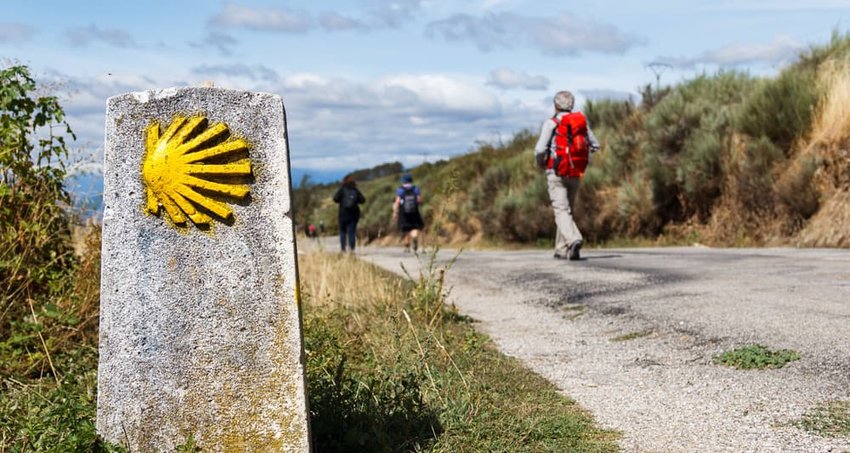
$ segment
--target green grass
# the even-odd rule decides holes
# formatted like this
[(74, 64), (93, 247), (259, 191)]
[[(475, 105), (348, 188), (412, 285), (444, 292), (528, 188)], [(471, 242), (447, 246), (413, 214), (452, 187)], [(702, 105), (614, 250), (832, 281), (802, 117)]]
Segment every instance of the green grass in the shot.
[(800, 356), (798, 352), (786, 349), (775, 351), (771, 351), (767, 347), (757, 344), (725, 352), (713, 358), (714, 363), (733, 367), (739, 369), (764, 369), (781, 368), (790, 362), (799, 360)]
[(588, 413), (560, 393), (552, 384), (522, 366), (520, 362), (500, 354), (487, 337), (475, 331), (470, 321), (443, 303), (442, 271), (430, 264), (425, 274), (406, 281), (357, 260), (323, 254), (300, 256), (304, 302), (308, 381), (312, 426), (316, 451), (433, 451), (437, 452), (524, 451), (583, 452), (616, 451), (617, 433), (600, 429)]
[(633, 340), (649, 336), (653, 334), (655, 330), (649, 329), (637, 331), (618, 336), (612, 339), (611, 341), (616, 342), (621, 342)]
[(800, 427), (808, 431), (827, 437), (850, 437), (850, 401), (830, 401), (816, 407), (804, 415), (799, 423)]

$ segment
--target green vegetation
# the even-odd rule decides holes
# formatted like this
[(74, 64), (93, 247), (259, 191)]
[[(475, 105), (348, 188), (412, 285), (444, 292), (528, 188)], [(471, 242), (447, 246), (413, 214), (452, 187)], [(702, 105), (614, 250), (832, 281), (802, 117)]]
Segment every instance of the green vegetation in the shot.
[(790, 362), (799, 360), (800, 356), (798, 352), (786, 349), (775, 351), (771, 351), (767, 347), (757, 344), (725, 352), (713, 358), (714, 363), (733, 367), (739, 369), (770, 369), (781, 368)]
[(544, 379), (522, 367), (519, 362), (501, 355), (487, 338), (475, 332), (468, 319), (458, 315), (453, 308), (445, 306), (441, 270), (428, 261), (424, 274), (406, 281), (352, 258), (317, 253), (300, 257), (304, 303), (308, 380), (312, 427), (317, 451), (616, 451), (615, 434), (595, 427), (591, 418)]
[[(317, 451), (528, 451), (614, 451), (615, 434), (595, 428), (592, 418), (540, 377), (523, 368), (518, 362), (501, 356), (484, 337), (473, 331), (468, 319), (443, 305), (442, 273), (431, 265), (432, 272), (410, 282), (390, 276), (350, 258), (317, 255), (302, 258), (305, 310), (305, 340), (308, 356), (308, 381), (311, 416)], [(6, 288), (0, 303), (0, 451), (123, 451), (122, 447), (104, 444), (95, 431), (100, 263), (100, 229), (93, 225), (75, 253), (69, 226), (72, 220), (66, 208), (70, 200), (62, 185), (65, 174), (61, 159), (67, 155), (66, 138), (74, 139), (55, 97), (37, 95), (38, 88), (25, 67), (17, 66), (0, 71), (0, 285)], [(203, 446), (190, 435), (177, 451), (199, 451)], [(397, 165), (362, 174), (380, 176), (386, 171), (398, 171)]]
[(15, 66), (0, 70), (0, 284), (5, 290), (0, 296), (0, 451), (112, 451), (97, 439), (94, 428), (99, 284), (99, 231), (95, 230), (86, 238), (88, 254), (80, 258), (74, 257), (69, 227), (70, 219), (65, 208), (70, 199), (62, 185), (65, 174), (61, 159), (67, 156), (66, 139), (74, 137), (64, 118), (63, 110), (54, 96), (38, 96), (36, 84), (25, 67)]
[(850, 401), (830, 401), (818, 406), (804, 414), (799, 424), (804, 429), (828, 437), (850, 437)]
[[(850, 36), (835, 35), (828, 45), (810, 49), (773, 80), (732, 72), (702, 75), (674, 87), (642, 87), (640, 101), (593, 101), (584, 107), (604, 150), (594, 157), (578, 198), (577, 219), (588, 241), (611, 244), (688, 243), (751, 245), (779, 242), (826, 246), (850, 246), (850, 233), (832, 223), (846, 207), (850, 177), (846, 164), (850, 130)], [(443, 300), (442, 276), (436, 270), (410, 282), (397, 279), (356, 261), (322, 255), (303, 256), (308, 381), (312, 422), (319, 450), (543, 451), (612, 451), (616, 435), (593, 426), (592, 419), (542, 379), (501, 355)], [(62, 184), (68, 141), (75, 139), (56, 97), (44, 95), (24, 66), (0, 69), (0, 287), (0, 451), (120, 451), (98, 440), (94, 429), (99, 295), (100, 231), (93, 227), (75, 256), (70, 232), (69, 197)], [(447, 161), (425, 164), (411, 171), (423, 190), (430, 238), (449, 243), (551, 244), (554, 226), (544, 179), (533, 166), (532, 149), (537, 137), (533, 131), (521, 131), (505, 144), (480, 144), (475, 151)], [(392, 237), (391, 205), (401, 166), (391, 163), (356, 173), (367, 199), (360, 227), (370, 241)], [(297, 221), (335, 225), (336, 207), (330, 200), (335, 185), (313, 185), (305, 178), (297, 189), (294, 204)], [(740, 368), (778, 368), (800, 357), (795, 351), (772, 351), (757, 345), (718, 355), (714, 362)], [(829, 435), (847, 435), (847, 402), (831, 402), (805, 416), (802, 426)], [(197, 450), (192, 437), (181, 448)], [(637, 338), (635, 332), (614, 341)]]
[[(835, 201), (850, 183), (845, 163), (850, 113), (850, 35), (834, 35), (830, 44), (810, 49), (775, 78), (757, 78), (744, 73), (729, 71), (700, 75), (673, 87), (642, 87), (640, 102), (606, 100), (589, 102), (583, 107), (603, 149), (593, 157), (578, 198), (575, 215), (587, 241), (597, 244), (630, 243), (677, 244), (699, 242), (711, 245), (738, 246), (784, 243), (813, 243), (806, 237), (820, 238), (813, 229), (829, 230), (835, 213), (821, 212), (824, 205), (844, 205)], [(431, 238), (443, 243), (517, 243), (535, 245), (550, 242), (554, 232), (545, 180), (534, 167), (532, 153), (537, 134), (525, 130), (503, 145), (481, 144), (474, 151), (447, 161), (425, 164), (412, 169), (415, 180), (423, 189), (426, 221)], [(400, 173), (385, 165), (378, 171), (360, 171), (369, 177), (360, 186), (368, 200), (360, 226), (369, 241), (391, 235), (390, 206)], [(299, 207), (300, 218), (323, 222), (333, 229), (337, 208), (329, 199), (334, 185), (308, 185), (295, 194), (313, 200)], [(841, 246), (850, 244), (850, 233), (818, 243)]]
[(623, 335), (617, 336), (610, 341), (617, 342), (623, 342), (646, 337), (651, 335), (655, 333), (653, 329), (645, 329), (647, 330), (642, 330), (628, 333)]

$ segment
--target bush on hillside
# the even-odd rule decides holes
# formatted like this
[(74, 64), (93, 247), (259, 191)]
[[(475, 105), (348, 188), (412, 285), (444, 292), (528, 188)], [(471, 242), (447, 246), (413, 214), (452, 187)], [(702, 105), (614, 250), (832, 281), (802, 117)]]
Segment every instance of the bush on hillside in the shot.
[(636, 111), (636, 107), (631, 100), (614, 100), (604, 99), (596, 101), (588, 101), (583, 110), (592, 129), (609, 128), (619, 128), (625, 121), (629, 117)]
[[(850, 36), (835, 35), (830, 45), (812, 48), (775, 78), (763, 79), (732, 71), (701, 75), (676, 86), (657, 88), (649, 84), (641, 88), (641, 102), (605, 100), (589, 102), (584, 109), (603, 149), (593, 157), (575, 206), (577, 222), (589, 241), (603, 241), (632, 235), (654, 238), (671, 231), (693, 232), (716, 244), (758, 244), (775, 236), (792, 234), (818, 210), (824, 195), (850, 187), (846, 166), (850, 136), (846, 131), (850, 80), (846, 75), (850, 52)], [(426, 194), (427, 222), (444, 240), (459, 241), (480, 237), (500, 241), (540, 242), (541, 238), (554, 236), (543, 178), (533, 166), (531, 152), (537, 140), (536, 131), (525, 130), (505, 144), (478, 144), (477, 149), (440, 165), (414, 168), (415, 178)], [(364, 183), (366, 195), (380, 201), (381, 215), (367, 213), (363, 225), (371, 239), (387, 229), (383, 196), (387, 178)], [(742, 239), (740, 231), (765, 230)], [(455, 181), (453, 191), (442, 190), (447, 180)], [(819, 116), (812, 115), (813, 106), (819, 106)], [(736, 228), (719, 228), (720, 221)], [(788, 218), (788, 224), (774, 231)], [(388, 187), (396, 185), (394, 176)]]
[(776, 79), (763, 79), (754, 94), (748, 97), (737, 120), (739, 130), (754, 138), (767, 137), (790, 156), (794, 142), (803, 138), (811, 128), (814, 109), (818, 102), (819, 94), (817, 87), (816, 68), (809, 66), (796, 66), (782, 72)]

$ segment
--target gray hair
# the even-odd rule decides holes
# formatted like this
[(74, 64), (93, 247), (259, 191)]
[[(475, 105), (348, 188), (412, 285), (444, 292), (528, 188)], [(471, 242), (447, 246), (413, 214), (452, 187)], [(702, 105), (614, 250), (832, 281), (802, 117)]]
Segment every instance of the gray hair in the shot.
[(561, 91), (555, 94), (554, 101), (555, 108), (559, 111), (572, 111), (574, 104), (574, 97), (572, 93), (568, 91)]

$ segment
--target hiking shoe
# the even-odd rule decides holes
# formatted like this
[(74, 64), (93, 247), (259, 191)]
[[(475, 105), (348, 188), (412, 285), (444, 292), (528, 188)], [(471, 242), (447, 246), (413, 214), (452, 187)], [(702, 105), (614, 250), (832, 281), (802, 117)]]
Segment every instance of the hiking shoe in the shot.
[(583, 244), (583, 240), (577, 240), (570, 245), (568, 251), (568, 256), (569, 260), (580, 260), (580, 250)]
[(555, 259), (560, 260), (567, 260), (568, 258), (568, 256), (557, 253), (555, 253), (554, 256)]

